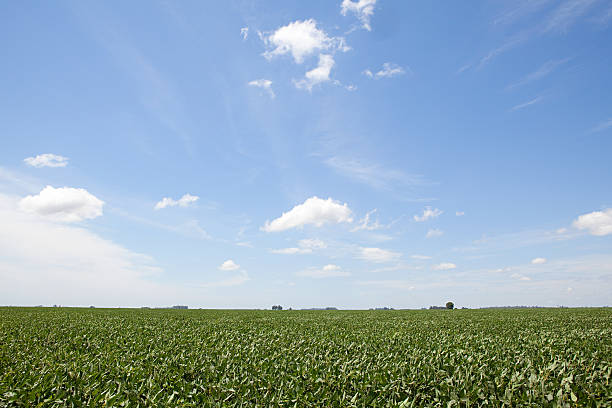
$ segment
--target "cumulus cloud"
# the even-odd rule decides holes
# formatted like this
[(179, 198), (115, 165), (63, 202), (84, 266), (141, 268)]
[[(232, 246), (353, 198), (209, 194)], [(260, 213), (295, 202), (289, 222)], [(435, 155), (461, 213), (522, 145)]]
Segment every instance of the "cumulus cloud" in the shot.
[(321, 29), (317, 28), (317, 22), (313, 19), (301, 21), (296, 21), (279, 28), (268, 36), (262, 34), (262, 39), (270, 49), (263, 54), (268, 59), (278, 56), (290, 54), (298, 65), (303, 63), (305, 58), (320, 52), (328, 50), (334, 51), (339, 50), (346, 51), (351, 48), (346, 46), (344, 39), (341, 37), (329, 37), (326, 32)]
[(169, 197), (165, 197), (155, 205), (154, 209), (156, 210), (163, 209), (169, 207), (173, 207), (177, 206), (182, 207), (187, 207), (199, 200), (199, 197), (188, 194), (184, 194), (179, 200), (175, 200)]
[(387, 62), (388, 63), (384, 63), (381, 69), (375, 73), (368, 69), (364, 70), (363, 74), (369, 77), (374, 79), (389, 78), (405, 74), (406, 70), (400, 66), (396, 64)]
[(451, 270), (456, 268), (456, 266), (454, 263), (450, 263), (446, 262), (447, 263), (441, 263), (433, 266), (432, 269), (436, 271)]
[(328, 264), (321, 268), (312, 268), (302, 271), (296, 273), (297, 276), (315, 278), (323, 278), (342, 277), (346, 277), (352, 275), (348, 272), (343, 270), (340, 266), (332, 264)]
[(45, 167), (65, 167), (68, 163), (68, 158), (62, 156), (49, 153), (41, 154), (34, 157), (29, 157), (24, 159), (24, 161), (27, 165), (38, 168)]
[(529, 281), (532, 279), (528, 277), (521, 274), (515, 273), (511, 275), (511, 278), (523, 281)]
[(388, 262), (395, 260), (400, 257), (401, 257), (401, 253), (391, 251), (379, 248), (371, 247), (361, 247), (359, 251), (358, 257), (366, 261), (379, 263)]
[(423, 210), (423, 214), (421, 216), (417, 215), (413, 217), (416, 222), (424, 222), (430, 219), (436, 218), (444, 212), (438, 209), (432, 209), (431, 207), (427, 207)]
[(377, 0), (359, 0), (355, 1), (349, 0), (343, 0), (341, 4), (341, 13), (344, 17), (350, 12), (356, 15), (356, 17), (361, 21), (362, 25), (366, 30), (371, 31), (370, 20), (374, 12), (374, 8)]
[(547, 262), (547, 260), (546, 258), (538, 257), (531, 260), (532, 265), (533, 264), (540, 265), (538, 264), (543, 264)]
[(249, 28), (248, 26), (240, 29), (240, 34), (243, 40), (246, 40), (248, 38)]
[(427, 232), (426, 237), (427, 238), (432, 238), (441, 236), (444, 234), (442, 230), (438, 229), (431, 229)]
[(71, 188), (67, 187), (57, 188), (50, 186), (46, 186), (39, 194), (27, 196), (20, 200), (19, 204), (19, 208), (25, 212), (42, 216), (54, 221), (69, 222), (77, 222), (86, 219), (92, 219), (102, 215), (104, 202), (94, 196), (84, 189), (80, 188)]
[(609, 208), (602, 211), (596, 211), (586, 214), (580, 216), (573, 222), (573, 226), (581, 230), (587, 230), (591, 235), (600, 236), (604, 236), (612, 234), (612, 208)]
[(312, 225), (320, 227), (327, 223), (349, 223), (353, 221), (352, 216), (352, 212), (346, 203), (343, 204), (330, 198), (326, 200), (314, 196), (307, 199), (304, 203), (297, 205), (290, 210), (279, 217), (271, 221), (267, 221), (261, 229), (267, 232), (275, 232), (282, 231), (294, 228), (301, 228), (305, 225)]
[(248, 85), (251, 86), (260, 88), (267, 92), (271, 98), (275, 98), (275, 94), (271, 87), (272, 85), (272, 81), (267, 79), (257, 79), (259, 80), (254, 80), (249, 82)]
[(319, 57), (319, 62), (317, 67), (310, 71), (306, 72), (304, 79), (294, 82), (297, 88), (306, 90), (311, 91), (313, 87), (319, 84), (330, 81), (330, 76), (331, 70), (335, 64), (334, 60), (332, 56), (327, 54), (321, 54)]
[(224, 261), (218, 268), (219, 270), (226, 271), (232, 271), (237, 270), (241, 267), (232, 260), (231, 259)]
[(456, 216), (464, 216), (465, 214), (465, 212), (461, 211), (456, 211)]

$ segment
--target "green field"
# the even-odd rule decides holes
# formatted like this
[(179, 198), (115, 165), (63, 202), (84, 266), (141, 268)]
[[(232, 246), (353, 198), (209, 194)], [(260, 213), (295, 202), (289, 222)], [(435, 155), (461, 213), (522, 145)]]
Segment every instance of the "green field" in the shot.
[(236, 311), (39, 308), (0, 308), (0, 406), (43, 406), (169, 406), (192, 407), (214, 406), (415, 407), (491, 406), (495, 407), (612, 406), (612, 309), (541, 309), (425, 311)]

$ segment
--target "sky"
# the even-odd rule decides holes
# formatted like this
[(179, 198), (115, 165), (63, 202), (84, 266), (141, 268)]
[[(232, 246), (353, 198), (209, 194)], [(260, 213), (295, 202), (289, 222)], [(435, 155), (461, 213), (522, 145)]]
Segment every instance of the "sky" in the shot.
[(47, 305), (127, 307), (185, 305), (208, 308), (335, 307), (361, 309), (375, 307), (420, 308), (452, 301), (459, 307), (518, 305), (612, 306), (612, 0), (421, 2), (383, 0), (257, 1), (253, 0), (89, 2), (63, 0), (45, 3), (3, 2), (0, 6), (0, 53), (0, 305)]

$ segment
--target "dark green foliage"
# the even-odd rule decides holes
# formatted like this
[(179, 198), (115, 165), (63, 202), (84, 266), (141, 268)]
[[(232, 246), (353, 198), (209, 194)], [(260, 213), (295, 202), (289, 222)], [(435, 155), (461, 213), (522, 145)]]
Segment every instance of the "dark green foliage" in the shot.
[(450, 301), (448, 302), (447, 302), (445, 306), (446, 306), (447, 309), (452, 309), (450, 310), (454, 309), (454, 303)]
[(462, 310), (449, 313), (442, 311), (296, 311), (287, 314), (269, 311), (237, 311), (32, 308), (0, 308), (0, 407), (67, 407), (126, 406), (219, 407), (223, 406), (348, 407), (612, 407), (612, 311), (608, 309)]

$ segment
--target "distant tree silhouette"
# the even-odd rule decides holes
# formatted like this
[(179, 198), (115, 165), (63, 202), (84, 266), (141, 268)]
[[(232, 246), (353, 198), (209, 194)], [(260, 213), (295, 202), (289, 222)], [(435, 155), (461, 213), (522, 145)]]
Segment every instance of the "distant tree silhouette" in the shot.
[(272, 310), (281, 310), (283, 309), (281, 305), (273, 305), (272, 308)]
[(450, 301), (446, 303), (446, 308), (449, 309), (454, 309), (454, 303)]

